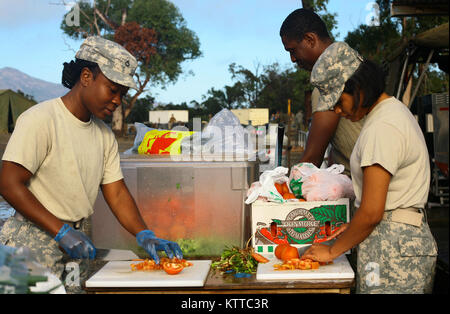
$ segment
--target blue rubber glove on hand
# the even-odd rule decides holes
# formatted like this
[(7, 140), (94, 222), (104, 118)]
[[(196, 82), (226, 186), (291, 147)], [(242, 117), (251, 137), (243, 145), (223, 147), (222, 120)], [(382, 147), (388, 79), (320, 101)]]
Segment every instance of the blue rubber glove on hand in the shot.
[(79, 231), (75, 230), (67, 224), (64, 224), (55, 237), (54, 240), (58, 242), (59, 244), (72, 259), (94, 259), (96, 255), (96, 250), (93, 244), (89, 238), (83, 233)]
[(158, 265), (160, 261), (158, 254), (157, 256), (157, 251), (165, 251), (165, 252), (169, 258), (173, 258), (175, 253), (175, 258), (182, 259), (183, 257), (181, 249), (177, 243), (170, 241), (162, 239), (157, 238), (153, 232), (149, 230), (143, 230), (136, 235), (136, 238), (138, 245), (145, 249), (145, 250)]

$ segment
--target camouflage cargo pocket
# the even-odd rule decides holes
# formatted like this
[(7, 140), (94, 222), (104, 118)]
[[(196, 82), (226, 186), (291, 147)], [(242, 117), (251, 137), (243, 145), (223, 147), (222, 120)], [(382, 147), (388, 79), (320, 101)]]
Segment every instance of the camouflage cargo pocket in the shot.
[(436, 244), (434, 240), (427, 237), (411, 237), (403, 236), (399, 238), (399, 246), (400, 256), (405, 257), (433, 256), (437, 256), (437, 251)]
[(49, 269), (58, 276), (61, 276), (64, 269), (64, 264), (60, 263), (63, 257), (63, 254), (58, 247), (57, 242), (46, 232), (31, 222), (19, 220), (14, 217), (10, 217), (3, 226), (0, 235), (0, 242), (1, 244), (13, 247), (24, 247), (28, 248), (38, 263)]
[(407, 268), (409, 272), (405, 272), (402, 279), (406, 286), (404, 293), (431, 293), (434, 281), (435, 270), (437, 258), (437, 246), (433, 237), (413, 237), (401, 236), (398, 241), (399, 245), (399, 264), (403, 267)]
[(421, 228), (405, 224), (392, 222), (382, 221), (374, 230), (370, 236), (360, 243), (358, 252), (357, 293), (405, 293), (409, 294), (414, 293), (431, 293), (437, 256), (436, 244), (427, 224), (423, 224)]

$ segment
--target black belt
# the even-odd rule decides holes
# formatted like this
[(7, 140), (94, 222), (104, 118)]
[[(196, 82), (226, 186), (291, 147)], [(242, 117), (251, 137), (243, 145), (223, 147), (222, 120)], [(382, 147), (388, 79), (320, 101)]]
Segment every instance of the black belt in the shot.
[[(72, 227), (72, 228), (77, 230), (81, 229), (82, 225), (83, 221), (84, 223), (85, 218), (83, 218), (79, 220), (74, 222), (71, 221), (61, 220), (63, 223), (67, 224)], [(16, 211), (14, 216), (17, 220), (22, 221), (31, 221), (25, 217), (17, 211)]]

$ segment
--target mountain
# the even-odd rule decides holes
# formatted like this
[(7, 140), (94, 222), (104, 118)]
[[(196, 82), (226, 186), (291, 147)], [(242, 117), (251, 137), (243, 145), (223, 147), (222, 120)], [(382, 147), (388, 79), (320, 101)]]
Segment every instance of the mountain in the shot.
[(26, 94), (32, 95), (37, 102), (59, 97), (67, 93), (70, 90), (59, 84), (57, 84), (45, 81), (44, 80), (32, 77), (16, 69), (9, 67), (5, 67), (0, 69), (0, 89), (10, 89), (14, 91), (20, 90)]

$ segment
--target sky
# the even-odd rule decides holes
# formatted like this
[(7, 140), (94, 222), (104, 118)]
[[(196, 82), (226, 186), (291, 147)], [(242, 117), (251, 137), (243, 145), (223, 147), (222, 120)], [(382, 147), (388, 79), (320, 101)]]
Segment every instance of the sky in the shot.
[[(250, 70), (255, 71), (257, 65), (264, 66), (277, 62), (284, 68), (293, 67), (288, 54), (284, 49), (279, 36), (279, 28), (289, 13), (301, 6), (301, 0), (172, 0), (185, 20), (187, 25), (199, 38), (202, 56), (194, 60), (183, 62), (184, 72), (175, 84), (169, 84), (164, 90), (157, 86), (150, 88), (149, 93), (156, 98), (156, 102), (164, 104), (169, 103), (179, 104), (183, 102), (189, 103), (193, 100), (200, 102), (210, 88), (221, 89), (226, 85), (234, 84), (227, 67), (233, 62)], [(13, 67), (31, 76), (55, 83), (60, 83), (63, 63), (72, 60), (83, 40), (76, 41), (63, 34), (60, 28), (64, 15), (72, 9), (69, 5), (65, 6), (62, 0), (0, 0), (0, 68)], [(346, 34), (366, 22), (368, 16), (372, 13), (370, 4), (372, 0), (329, 0), (328, 11), (337, 14), (338, 29), (333, 32), (338, 33), (337, 40), (343, 40)], [(66, 0), (65, 4), (70, 4), (71, 0)]]

